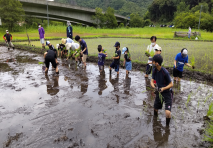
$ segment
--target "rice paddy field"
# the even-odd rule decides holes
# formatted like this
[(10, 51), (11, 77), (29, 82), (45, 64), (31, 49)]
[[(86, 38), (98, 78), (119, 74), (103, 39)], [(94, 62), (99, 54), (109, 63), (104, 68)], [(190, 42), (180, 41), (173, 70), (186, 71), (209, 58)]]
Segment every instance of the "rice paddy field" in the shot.
[[(167, 40), (158, 39), (157, 44), (162, 47), (162, 55), (164, 59), (164, 65), (167, 66), (173, 66), (174, 61), (176, 54), (180, 52), (182, 48), (187, 48), (188, 50), (189, 59), (189, 63), (193, 63), (194, 62), (196, 70), (202, 71), (206, 73), (212, 73), (213, 71), (213, 53), (212, 55), (213, 49), (213, 42), (203, 42), (189, 41), (171, 40)], [(106, 49), (108, 54), (108, 58), (111, 58), (114, 54), (115, 48), (113, 47), (116, 41), (119, 41), (121, 44), (121, 51), (123, 47), (128, 47), (130, 51), (132, 58), (133, 62), (141, 62), (146, 63), (148, 59), (145, 55), (145, 51), (146, 51), (148, 45), (150, 45), (150, 40), (148, 39), (144, 39), (122, 38), (97, 38), (95, 39), (85, 39), (86, 42), (88, 46), (89, 51), (89, 55), (96, 55), (98, 54), (97, 47), (98, 45), (102, 45), (104, 49)], [(55, 47), (56, 45), (57, 44), (62, 42), (59, 40), (51, 40), (51, 42)], [(31, 43), (37, 47), (41, 47), (41, 45), (39, 41), (35, 41)], [(20, 42), (17, 44), (26, 44), (29, 42)], [(123, 54), (121, 58), (123, 59)], [(187, 67), (186, 65), (185, 68)]]

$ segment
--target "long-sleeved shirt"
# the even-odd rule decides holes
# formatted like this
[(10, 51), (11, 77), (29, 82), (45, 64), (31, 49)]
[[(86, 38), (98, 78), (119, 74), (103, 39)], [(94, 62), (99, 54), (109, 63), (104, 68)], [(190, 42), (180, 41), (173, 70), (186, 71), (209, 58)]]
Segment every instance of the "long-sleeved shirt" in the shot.
[(44, 37), (45, 32), (43, 28), (44, 27), (42, 27), (38, 29), (40, 38), (41, 39), (45, 38)]

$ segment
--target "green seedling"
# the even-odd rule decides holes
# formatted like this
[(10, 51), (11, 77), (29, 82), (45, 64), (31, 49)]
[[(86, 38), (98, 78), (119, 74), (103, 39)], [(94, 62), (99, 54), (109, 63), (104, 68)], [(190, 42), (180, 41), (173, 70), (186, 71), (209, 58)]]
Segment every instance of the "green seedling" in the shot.
[(149, 53), (151, 57), (154, 57), (155, 53), (156, 52), (152, 50), (150, 53)]
[(43, 62), (38, 62), (39, 65), (44, 64)]
[(163, 98), (164, 98), (160, 92), (159, 93), (159, 97), (161, 100), (161, 105), (163, 102)]
[(191, 92), (188, 96), (186, 104), (186, 108), (187, 106), (187, 105), (189, 102), (191, 98), (192, 93)]
[(212, 97), (212, 93), (208, 96), (207, 96), (204, 102), (204, 105), (208, 99)]
[(209, 108), (207, 112), (207, 116), (212, 120), (213, 120), (213, 101), (209, 106)]
[(205, 130), (204, 139), (203, 138), (204, 141), (213, 142), (213, 122), (211, 121), (209, 122), (208, 123), (208, 128)]
[(191, 60), (191, 65), (194, 70), (195, 67), (195, 58), (196, 57), (192, 56), (190, 62)]
[(141, 92), (144, 93), (148, 90), (144, 90), (144, 91)]

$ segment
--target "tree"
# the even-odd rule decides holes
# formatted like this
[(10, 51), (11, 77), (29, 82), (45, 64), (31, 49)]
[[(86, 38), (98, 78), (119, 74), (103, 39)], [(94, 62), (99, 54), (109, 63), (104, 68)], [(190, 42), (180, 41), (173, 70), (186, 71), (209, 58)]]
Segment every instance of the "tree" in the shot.
[(137, 12), (136, 14), (132, 13), (130, 16), (130, 26), (133, 27), (144, 27), (144, 19), (143, 21), (142, 17), (140, 17), (140, 16)]
[(102, 27), (101, 28), (104, 26), (105, 18), (104, 13), (103, 15), (103, 10), (100, 8), (98, 7), (94, 10), (96, 10), (95, 15), (91, 18), (96, 21), (95, 22), (94, 24), (98, 27)]
[(17, 23), (22, 20), (22, 15), (24, 15), (25, 14), (23, 8), (22, 9), (22, 4), (17, 0), (0, 0), (0, 16), (2, 20), (2, 22), (12, 30), (13, 26), (14, 28), (15, 23)]
[(107, 28), (116, 28), (118, 26), (116, 18), (114, 14), (114, 9), (110, 7), (108, 7), (106, 13), (104, 15), (106, 20), (105, 25)]

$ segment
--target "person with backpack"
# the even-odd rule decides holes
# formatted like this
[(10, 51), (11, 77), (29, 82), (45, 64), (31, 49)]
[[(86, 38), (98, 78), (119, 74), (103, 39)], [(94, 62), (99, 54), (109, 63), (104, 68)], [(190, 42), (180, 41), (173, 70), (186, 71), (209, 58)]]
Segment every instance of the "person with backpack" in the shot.
[[(173, 83), (172, 82), (168, 71), (163, 67), (161, 65), (163, 61), (163, 59), (161, 55), (158, 54), (153, 57), (153, 61), (154, 67), (152, 75), (151, 85), (155, 90), (156, 96), (154, 104), (154, 115), (157, 116), (158, 116), (158, 110), (161, 109), (162, 109), (163, 103), (164, 101), (165, 103), (165, 107), (166, 121), (166, 125), (169, 126), (170, 121), (171, 117), (172, 99), (173, 94), (171, 88), (173, 87)], [(156, 81), (156, 83), (153, 82)]]
[(8, 33), (10, 32), (7, 30), (6, 29), (6, 33), (3, 37), (3, 38), (8, 46), (8, 50), (9, 50), (11, 46), (12, 47), (14, 51), (14, 45), (12, 43), (12, 35)]

